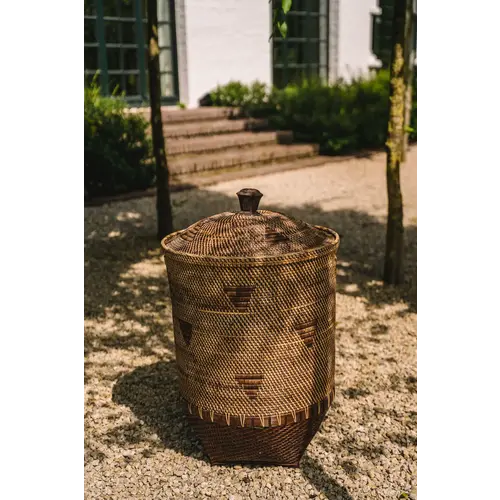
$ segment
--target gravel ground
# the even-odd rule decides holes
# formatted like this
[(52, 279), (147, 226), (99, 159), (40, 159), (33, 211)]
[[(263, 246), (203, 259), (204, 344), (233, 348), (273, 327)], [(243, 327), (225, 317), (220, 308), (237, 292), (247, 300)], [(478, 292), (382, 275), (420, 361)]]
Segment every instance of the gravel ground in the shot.
[(236, 191), (243, 187), (258, 187), (264, 194), (260, 207), (280, 210), (309, 222), (330, 226), (341, 234), (338, 268), (337, 319), (337, 397), (322, 426), (309, 447), (298, 469), (275, 467), (211, 466), (185, 423), (177, 394), (170, 305), (167, 293), (167, 278), (155, 232), (155, 198), (146, 198), (85, 209), (85, 485), (86, 499), (186, 499), (211, 497), (219, 499), (322, 499), (416, 498), (416, 154), (415, 146), (402, 173), (406, 234), (406, 283), (399, 287), (383, 287), (380, 278), (384, 249), (386, 199), (384, 154), (322, 166), (218, 184), (207, 188), (174, 193), (175, 226), (180, 229), (205, 216), (237, 208)]

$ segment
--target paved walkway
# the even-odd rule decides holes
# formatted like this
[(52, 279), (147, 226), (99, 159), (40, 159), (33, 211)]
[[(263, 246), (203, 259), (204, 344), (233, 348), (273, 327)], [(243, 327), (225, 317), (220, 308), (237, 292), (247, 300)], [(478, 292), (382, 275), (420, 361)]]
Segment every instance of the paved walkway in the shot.
[(416, 146), (402, 170), (406, 233), (406, 284), (400, 287), (384, 287), (380, 280), (384, 249), (386, 200), (385, 179), (385, 159), (383, 154), (316, 167), (221, 183), (206, 188), (173, 193), (176, 228), (182, 228), (205, 216), (239, 207), (235, 193), (243, 187), (256, 187), (264, 193), (260, 208), (275, 209), (312, 223), (330, 226), (341, 234), (338, 269), (337, 332), (337, 398), (321, 429), (309, 447), (299, 469), (244, 467), (211, 467), (185, 424), (177, 398), (170, 305), (167, 295), (166, 273), (155, 235), (155, 198), (146, 198), (85, 209), (86, 220), (85, 241), (85, 349), (86, 499), (176, 498), (183, 499), (212, 497), (217, 499), (396, 498), (416, 487)]

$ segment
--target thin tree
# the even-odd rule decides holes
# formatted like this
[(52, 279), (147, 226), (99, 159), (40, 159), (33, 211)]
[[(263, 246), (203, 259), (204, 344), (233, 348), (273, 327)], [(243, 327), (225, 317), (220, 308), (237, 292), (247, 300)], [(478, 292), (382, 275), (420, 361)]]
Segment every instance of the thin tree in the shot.
[(413, 0), (395, 0), (394, 9), (391, 64), (390, 69), (390, 110), (386, 148), (387, 154), (386, 167), (388, 202), (388, 210), (385, 260), (383, 278), (386, 284), (400, 284), (403, 280), (403, 255), (404, 247), (403, 205), (400, 180), (400, 166), (403, 160), (403, 154), (405, 142), (405, 115), (408, 79), (410, 74), (408, 67), (409, 61), (404, 57), (409, 53), (407, 45), (412, 43), (411, 34), (413, 18)]
[[(399, 284), (404, 280), (403, 271), (404, 232), (403, 219), (403, 205), (400, 180), (400, 167), (405, 159), (407, 142), (407, 131), (411, 114), (412, 96), (411, 82), (413, 75), (414, 54), (413, 43), (414, 0), (394, 0), (394, 6), (390, 85), (390, 112), (386, 145), (387, 156), (386, 167), (388, 202), (388, 212), (384, 269), (383, 277), (386, 284)], [(282, 0), (280, 7), (276, 0), (273, 10), (273, 27), (277, 27), (283, 38), (287, 36), (288, 28), (286, 22), (278, 19), (285, 17), (292, 5), (292, 0)]]
[(148, 18), (148, 26), (149, 54), (148, 61), (149, 83), (149, 89), (151, 113), (151, 124), (153, 144), (153, 150), (156, 166), (156, 176), (157, 198), (156, 202), (157, 214), (157, 237), (160, 239), (173, 232), (172, 210), (170, 197), (169, 180), (169, 175), (161, 111), (161, 91), (159, 58), (158, 25), (157, 0), (147, 0)]

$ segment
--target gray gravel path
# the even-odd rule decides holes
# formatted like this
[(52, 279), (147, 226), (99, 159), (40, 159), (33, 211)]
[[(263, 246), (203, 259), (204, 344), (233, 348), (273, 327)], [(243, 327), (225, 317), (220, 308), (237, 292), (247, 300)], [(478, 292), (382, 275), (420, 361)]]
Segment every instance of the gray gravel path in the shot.
[(277, 209), (309, 222), (333, 227), (342, 235), (339, 256), (337, 311), (337, 398), (320, 430), (309, 447), (299, 469), (210, 466), (186, 424), (178, 402), (171, 321), (165, 269), (155, 237), (155, 198), (146, 198), (85, 209), (85, 495), (87, 499), (185, 499), (210, 497), (220, 499), (300, 499), (317, 498), (340, 499), (387, 499), (416, 498), (416, 146), (402, 172), (406, 233), (406, 283), (399, 287), (383, 287), (380, 278), (384, 249), (386, 197), (384, 155), (219, 184), (199, 190), (174, 193), (175, 226), (179, 229), (207, 215), (238, 208), (235, 192), (244, 187), (256, 187), (264, 193), (261, 208)]

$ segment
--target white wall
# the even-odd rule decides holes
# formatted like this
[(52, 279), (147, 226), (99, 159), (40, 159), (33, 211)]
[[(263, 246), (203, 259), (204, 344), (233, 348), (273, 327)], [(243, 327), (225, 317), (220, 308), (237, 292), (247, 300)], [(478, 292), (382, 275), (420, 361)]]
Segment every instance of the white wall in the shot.
[(338, 54), (338, 76), (349, 80), (349, 75), (366, 74), (370, 65), (378, 65), (377, 60), (371, 52), (371, 12), (378, 12), (377, 4), (377, 0), (340, 0)]
[(233, 79), (248, 83), (257, 79), (266, 83), (271, 84), (271, 45), (269, 41), (270, 29), (270, 8), (268, 0), (185, 0), (186, 51), (188, 83), (186, 103), (189, 107), (197, 107), (199, 98), (211, 90), (218, 84), (224, 84)]

